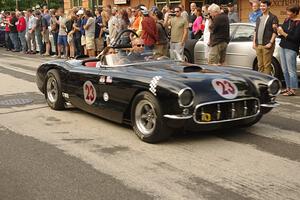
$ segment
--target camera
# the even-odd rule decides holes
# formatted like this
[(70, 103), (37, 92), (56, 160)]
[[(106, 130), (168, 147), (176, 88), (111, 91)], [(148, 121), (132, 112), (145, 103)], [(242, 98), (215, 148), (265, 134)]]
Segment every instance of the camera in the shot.
[(176, 13), (175, 12), (171, 12), (170, 11), (169, 16), (174, 17), (176, 16)]

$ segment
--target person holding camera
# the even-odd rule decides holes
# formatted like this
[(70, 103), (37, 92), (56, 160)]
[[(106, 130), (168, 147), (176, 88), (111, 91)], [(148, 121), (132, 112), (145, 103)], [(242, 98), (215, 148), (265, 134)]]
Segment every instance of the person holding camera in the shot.
[(174, 52), (178, 53), (181, 57), (183, 60), (184, 46), (187, 39), (188, 34), (188, 30), (189, 26), (188, 27), (188, 22), (185, 18), (181, 16), (181, 8), (179, 7), (174, 8), (175, 16), (173, 17), (172, 18), (170, 14), (169, 16), (168, 25), (171, 26), (171, 32), (170, 45), (171, 57), (173, 57), (173, 52)]
[(227, 45), (228, 45), (230, 39), (229, 30), (229, 21), (228, 16), (224, 13), (222, 13), (220, 8), (217, 4), (213, 4), (208, 7), (208, 11), (210, 15), (210, 18), (211, 22), (209, 28), (210, 33), (209, 46), (210, 47), (208, 59), (208, 63), (214, 65), (223, 65), (225, 62)]

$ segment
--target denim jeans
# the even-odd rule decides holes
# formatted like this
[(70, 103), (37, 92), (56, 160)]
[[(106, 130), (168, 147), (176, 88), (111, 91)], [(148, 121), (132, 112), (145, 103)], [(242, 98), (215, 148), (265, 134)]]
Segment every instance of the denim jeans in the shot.
[(21, 50), (20, 46), (20, 42), (18, 37), (18, 33), (10, 32), (10, 34), (9, 35), (12, 42), (14, 46), (14, 48), (16, 51), (20, 51)]
[(176, 53), (177, 53), (181, 60), (183, 60), (184, 48), (184, 43), (182, 46), (182, 43), (177, 43), (171, 42), (170, 45), (170, 55), (171, 59), (175, 59), (179, 58), (175, 55), (173, 54)]
[(287, 88), (297, 89), (298, 87), (297, 67), (296, 61), (297, 59), (297, 53), (296, 51), (280, 47), (280, 57), (282, 70)]
[(25, 38), (26, 31), (25, 30), (23, 31), (18, 33), (19, 38), (21, 42), (22, 50), (24, 53), (27, 52), (27, 47), (26, 36)]
[(13, 45), (9, 35), (10, 32), (5, 32), (5, 44), (6, 48), (10, 50), (13, 49)]

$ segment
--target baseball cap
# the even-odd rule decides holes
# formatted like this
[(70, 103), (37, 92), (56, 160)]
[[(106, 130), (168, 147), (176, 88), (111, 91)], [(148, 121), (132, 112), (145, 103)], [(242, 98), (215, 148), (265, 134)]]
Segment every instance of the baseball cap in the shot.
[(79, 12), (76, 13), (76, 15), (83, 15), (84, 13), (85, 12), (81, 9), (77, 11)]
[(146, 7), (144, 6), (140, 6), (139, 10), (141, 11), (143, 15), (148, 15), (149, 13)]

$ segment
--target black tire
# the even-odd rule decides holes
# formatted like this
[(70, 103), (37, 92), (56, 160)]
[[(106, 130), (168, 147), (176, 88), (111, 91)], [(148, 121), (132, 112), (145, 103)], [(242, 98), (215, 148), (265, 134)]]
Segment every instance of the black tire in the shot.
[(190, 53), (187, 49), (184, 49), (184, 61), (189, 63), (193, 63), (191, 54)]
[[(272, 61), (271, 64), (273, 69), (272, 70), (272, 76), (276, 77), (278, 79), (281, 81), (283, 80), (283, 75), (281, 67), (279, 63), (276, 59), (277, 58), (272, 57)], [(256, 60), (254, 67), (252, 68), (256, 71), (258, 71), (258, 64)]]
[[(133, 128), (136, 135), (143, 141), (149, 143), (154, 143), (161, 142), (169, 138), (172, 133), (171, 129), (163, 123), (163, 117), (161, 107), (159, 103), (155, 97), (151, 93), (147, 92), (141, 92), (134, 98), (132, 106), (131, 115), (131, 119)], [(146, 126), (149, 125), (149, 127)]]
[(45, 84), (45, 96), (48, 106), (55, 110), (61, 110), (65, 109), (65, 100), (62, 95), (61, 82), (60, 76), (57, 70), (53, 69), (47, 72)]

